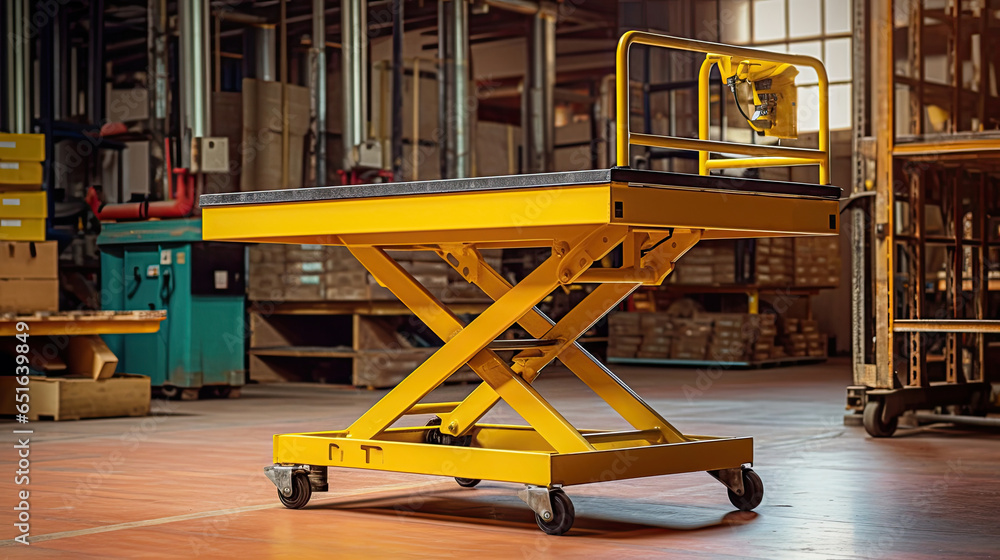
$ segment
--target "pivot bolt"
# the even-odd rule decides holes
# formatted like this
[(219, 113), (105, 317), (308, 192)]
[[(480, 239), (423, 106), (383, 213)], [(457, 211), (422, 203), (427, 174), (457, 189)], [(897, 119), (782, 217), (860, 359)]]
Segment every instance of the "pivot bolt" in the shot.
[(551, 519), (552, 516), (551, 513), (552, 512), (546, 511), (542, 513), (542, 518), (547, 521)]
[(448, 427), (449, 432), (454, 433), (456, 433), (458, 429), (458, 425), (457, 421), (453, 420), (454, 421), (451, 421)]

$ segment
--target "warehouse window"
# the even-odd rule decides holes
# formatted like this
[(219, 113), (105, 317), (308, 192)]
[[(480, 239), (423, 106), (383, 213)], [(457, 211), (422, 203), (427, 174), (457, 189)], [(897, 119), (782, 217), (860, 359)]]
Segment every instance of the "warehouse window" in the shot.
[[(722, 41), (726, 43), (747, 45), (774, 51), (815, 56), (825, 63), (830, 83), (830, 125), (833, 130), (851, 128), (852, 72), (852, 0), (721, 0), (720, 8)], [(812, 69), (801, 69), (797, 82), (799, 86), (799, 130), (803, 132), (816, 131), (818, 127), (818, 78)]]

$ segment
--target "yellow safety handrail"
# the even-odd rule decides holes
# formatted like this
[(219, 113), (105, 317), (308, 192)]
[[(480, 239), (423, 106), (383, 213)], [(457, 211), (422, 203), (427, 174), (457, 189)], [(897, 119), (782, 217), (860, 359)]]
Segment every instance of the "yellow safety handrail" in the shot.
[[(617, 166), (627, 167), (629, 163), (629, 146), (633, 144), (654, 147), (699, 151), (699, 174), (707, 175), (710, 169), (804, 165), (819, 165), (819, 183), (829, 185), (829, 124), (828, 77), (823, 63), (814, 57), (770, 52), (762, 50), (660, 35), (641, 31), (627, 31), (620, 39), (617, 49), (616, 76), (616, 104)], [(810, 67), (817, 72), (819, 83), (819, 130), (818, 149), (770, 146), (709, 140), (710, 114), (710, 73), (712, 65), (717, 63), (721, 55)], [(630, 132), (629, 127), (629, 48), (633, 43), (686, 51), (707, 53), (699, 73), (699, 139), (683, 138)], [(710, 151), (744, 154), (753, 157), (710, 160)]]

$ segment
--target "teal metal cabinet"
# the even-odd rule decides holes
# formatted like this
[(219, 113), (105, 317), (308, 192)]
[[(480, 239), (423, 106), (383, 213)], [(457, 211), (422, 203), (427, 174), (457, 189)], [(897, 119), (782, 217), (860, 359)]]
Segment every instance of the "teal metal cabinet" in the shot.
[(151, 376), (153, 385), (169, 396), (181, 391), (185, 397), (193, 397), (200, 387), (213, 386), (217, 392), (225, 394), (244, 383), (245, 246), (238, 244), (202, 242), (200, 219), (186, 219), (104, 224), (98, 243), (101, 253), (102, 308), (108, 310), (167, 310), (167, 317), (156, 334), (104, 335), (105, 342), (119, 358), (119, 371)]

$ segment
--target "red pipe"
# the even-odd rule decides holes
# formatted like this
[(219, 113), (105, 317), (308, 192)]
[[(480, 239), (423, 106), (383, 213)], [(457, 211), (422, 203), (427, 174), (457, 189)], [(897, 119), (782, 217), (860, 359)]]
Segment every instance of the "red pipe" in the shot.
[(172, 168), (171, 164), (169, 139), (165, 139), (165, 168), (175, 176), (172, 200), (151, 202), (125, 203), (106, 205), (101, 205), (98, 193), (94, 187), (89, 187), (85, 200), (90, 205), (93, 212), (100, 220), (116, 220), (120, 221), (137, 220), (143, 220), (153, 218), (180, 218), (188, 216), (194, 207), (195, 177), (187, 173), (185, 168)]

